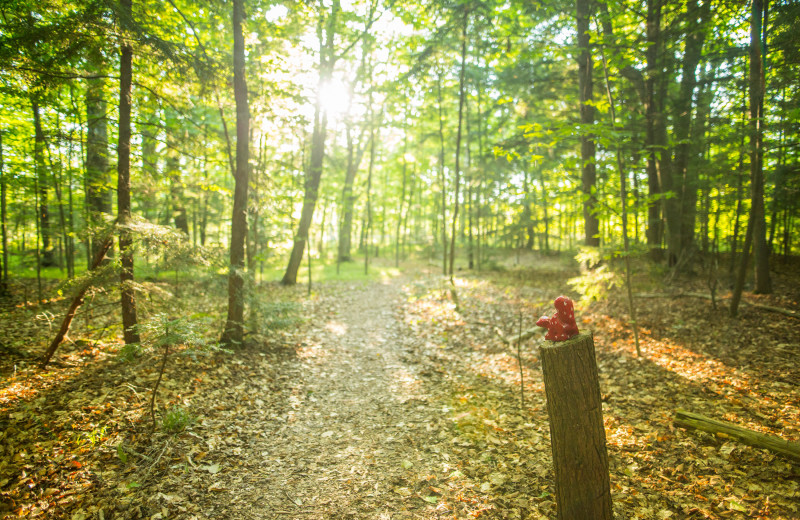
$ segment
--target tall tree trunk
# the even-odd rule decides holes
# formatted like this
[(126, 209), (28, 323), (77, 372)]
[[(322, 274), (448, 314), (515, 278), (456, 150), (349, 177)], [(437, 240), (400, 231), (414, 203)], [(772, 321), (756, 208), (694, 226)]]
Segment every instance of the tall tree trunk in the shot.
[(766, 228), (764, 218), (763, 141), (763, 122), (764, 71), (762, 56), (762, 22), (767, 0), (753, 0), (751, 14), (749, 61), (749, 100), (750, 116), (749, 120), (751, 200), (751, 209), (742, 256), (735, 283), (730, 310), (732, 317), (737, 315), (746, 276), (750, 254), (750, 245), (754, 244), (756, 293), (767, 293), (771, 291), (771, 284), (768, 267), (768, 251), (766, 251)]
[(530, 250), (534, 248), (535, 232), (533, 222), (532, 204), (534, 203), (531, 196), (531, 192), (529, 180), (529, 168), (526, 168), (523, 174), (523, 204), (522, 225), (524, 225), (526, 238), (525, 243), (525, 249)]
[(0, 294), (5, 293), (8, 289), (8, 257), (7, 222), (7, 204), (6, 181), (4, 166), (2, 139), (2, 132), (0, 132), (0, 235), (2, 250), (2, 272), (0, 272)]
[[(694, 175), (703, 199), (703, 208), (700, 216), (701, 232), (701, 249), (704, 255), (709, 252), (709, 248), (711, 201), (711, 177), (707, 170), (711, 153), (711, 145), (707, 142), (706, 135), (708, 120), (714, 95), (713, 84), (716, 78), (716, 64), (712, 63), (710, 69), (705, 66), (702, 76), (702, 85), (698, 92), (697, 99), (697, 111), (695, 119), (691, 148), (692, 152), (688, 167), (695, 171)], [(688, 221), (695, 222), (697, 212), (696, 208), (688, 208), (684, 207), (684, 227), (689, 226)], [(701, 177), (700, 172), (706, 172)]]
[[(121, 258), (121, 271), (120, 275), (121, 287), (121, 305), (124, 339), (126, 344), (140, 343), (140, 336), (136, 329), (137, 315), (133, 284), (134, 278), (134, 266), (132, 234), (128, 228), (131, 219), (130, 166), (131, 138), (132, 76), (132, 48), (128, 40), (123, 40), (120, 59), (119, 133), (118, 140), (118, 202), (119, 245)], [(122, 27), (126, 28), (132, 20), (132, 0), (121, 0)]]
[(482, 73), (479, 77), (479, 82), (477, 86), (478, 140), (478, 164), (479, 166), (477, 175), (478, 179), (476, 190), (476, 256), (477, 270), (480, 271), (482, 264), (482, 236), (483, 232), (482, 219), (482, 206), (483, 180), (485, 169), (485, 161), (483, 147), (483, 128), (482, 95)]
[[(104, 95), (104, 82), (102, 78), (87, 80), (85, 99), (87, 122), (85, 177), (87, 213), (88, 224), (94, 228), (104, 225), (104, 218), (110, 219), (112, 212), (112, 201), (113, 181), (108, 159), (108, 130), (107, 105)], [(94, 73), (99, 73), (103, 68), (103, 58), (99, 50), (93, 49), (88, 52), (89, 70)], [(105, 244), (101, 236), (99, 239), (92, 238), (90, 259), (94, 257), (101, 246)]]
[(705, 27), (710, 9), (710, 2), (706, 0), (700, 8), (696, 0), (689, 0), (687, 4), (686, 38), (679, 94), (675, 104), (676, 113), (674, 131), (676, 142), (674, 170), (675, 174), (677, 204), (679, 204), (680, 216), (679, 226), (670, 226), (670, 235), (678, 235), (670, 239), (670, 244), (679, 249), (670, 253), (678, 258), (694, 245), (694, 232), (696, 216), (698, 181), (698, 173), (690, 159), (693, 151), (698, 150), (690, 140), (694, 94), (697, 83), (697, 68), (700, 62), (705, 36)]
[(680, 211), (679, 188), (676, 184), (672, 154), (669, 148), (668, 123), (666, 107), (672, 70), (675, 60), (671, 59), (665, 50), (662, 55), (663, 64), (656, 84), (655, 97), (655, 149), (655, 164), (660, 193), (664, 195), (672, 193), (673, 197), (661, 197), (662, 211), (666, 223), (667, 255), (668, 265), (675, 265), (678, 259), (678, 254), (680, 250)]
[(407, 188), (407, 166), (406, 155), (408, 143), (407, 121), (407, 117), (404, 126), (404, 136), (402, 152), (402, 185), (397, 218), (395, 238), (395, 267), (399, 266), (400, 253), (401, 247), (401, 235), (403, 219), (403, 213)]
[(242, 25), (244, 18), (244, 0), (234, 0), (232, 17), (234, 42), (233, 49), (234, 93), (236, 105), (236, 136), (235, 181), (230, 249), (230, 261), (228, 283), (228, 309), (226, 323), (221, 336), (221, 343), (228, 345), (242, 344), (244, 334), (244, 290), (245, 244), (247, 233), (247, 209), (249, 174), (249, 139), (250, 119), (245, 71), (245, 45)]
[[(189, 235), (188, 217), (183, 194), (184, 189), (181, 171), (181, 159), (180, 152), (181, 142), (189, 139), (185, 134), (185, 124), (176, 111), (168, 105), (165, 109), (165, 118), (164, 123), (166, 136), (165, 167), (164, 176), (169, 180), (169, 191), (168, 198), (171, 210), (165, 217), (165, 225), (169, 225), (170, 219), (175, 228), (182, 232), (188, 237)], [(182, 132), (184, 138), (181, 140)]]
[[(65, 265), (67, 269), (68, 279), (74, 278), (72, 253), (70, 249), (70, 231), (67, 226), (67, 216), (65, 213), (65, 205), (61, 190), (62, 176), (65, 163), (60, 146), (58, 149), (58, 157), (56, 161), (53, 160), (52, 153), (48, 146), (48, 161), (50, 165), (51, 176), (51, 180), (53, 184), (53, 190), (56, 197), (56, 203), (59, 213), (59, 226), (61, 230), (61, 239), (59, 242), (64, 244), (64, 257), (59, 257), (59, 266)], [(57, 117), (55, 130), (57, 135), (61, 135), (60, 118)]]
[(372, 208), (372, 182), (375, 159), (375, 126), (374, 115), (372, 109), (372, 97), (371, 90), (368, 103), (369, 108), (370, 144), (370, 150), (366, 194), (366, 203), (365, 218), (363, 228), (363, 248), (365, 253), (364, 268), (365, 275), (368, 274), (371, 242), (371, 233), (373, 221)]
[(466, 58), (468, 19), (469, 10), (465, 6), (461, 38), (461, 64), (459, 82), (459, 96), (458, 119), (455, 156), (454, 181), (454, 206), (452, 218), (451, 241), (450, 247), (449, 270), (450, 281), (453, 285), (455, 246), (459, 206), (460, 172), (460, 159), (462, 135), (462, 125), (466, 91)]
[(766, 238), (767, 233), (765, 217), (763, 158), (764, 149), (763, 144), (764, 127), (765, 65), (766, 45), (765, 36), (762, 40), (762, 28), (766, 26), (769, 0), (759, 0), (753, 0), (752, 10), (750, 56), (750, 143), (751, 211), (753, 215), (753, 239), (755, 271), (755, 293), (766, 294), (773, 292), (769, 270), (769, 250)]
[[(616, 161), (619, 175), (620, 185), (621, 217), (625, 266), (625, 282), (629, 306), (630, 320), (634, 336), (634, 342), (638, 358), (642, 355), (639, 341), (636, 308), (632, 294), (630, 252), (630, 248), (628, 232), (628, 218), (627, 209), (628, 205), (627, 186), (628, 180), (621, 147), (618, 141), (615, 147)], [(604, 47), (600, 47), (606, 91), (609, 104), (609, 115), (612, 129), (617, 130), (615, 100), (611, 88), (608, 67)]]
[(47, 170), (44, 159), (45, 138), (41, 123), (40, 108), (38, 102), (33, 101), (31, 102), (34, 119), (34, 158), (36, 174), (38, 182), (39, 197), (38, 206), (38, 217), (41, 239), (41, 244), (42, 254), (40, 262), (42, 267), (47, 267), (55, 265), (54, 250), (51, 243), (51, 236), (49, 206), (49, 182), (47, 176)]
[(646, 58), (645, 101), (646, 125), (646, 139), (645, 146), (649, 151), (647, 157), (648, 188), (650, 200), (648, 204), (647, 244), (652, 251), (660, 249), (663, 237), (663, 222), (661, 214), (661, 204), (657, 199), (661, 193), (657, 167), (656, 138), (657, 109), (656, 102), (656, 89), (657, 81), (663, 72), (660, 58), (661, 48), (661, 0), (647, 0), (646, 39), (647, 43)]
[(68, 260), (68, 271), (70, 280), (75, 277), (75, 238), (74, 205), (73, 192), (72, 188), (73, 184), (73, 152), (74, 134), (70, 130), (66, 165), (67, 171), (67, 218), (67, 225), (69, 233), (66, 238), (67, 242)]
[(445, 154), (444, 121), (443, 105), (442, 86), (442, 73), (437, 73), (437, 96), (438, 118), (438, 129), (440, 145), (439, 154), (439, 166), (441, 197), (441, 234), (443, 251), (442, 266), (443, 275), (447, 275), (448, 260), (448, 250), (446, 222), (447, 212), (446, 179), (444, 162)]
[(578, 39), (578, 58), (580, 117), (582, 129), (580, 134), (581, 152), (581, 169), (583, 200), (583, 213), (585, 229), (585, 245), (596, 247), (600, 245), (599, 232), (599, 220), (597, 216), (596, 175), (595, 155), (596, 149), (594, 133), (590, 130), (594, 124), (593, 88), (592, 71), (593, 67), (590, 46), (589, 22), (592, 15), (590, 0), (576, 0), (576, 15)]
[(188, 237), (189, 233), (188, 216), (183, 195), (183, 182), (180, 170), (180, 162), (178, 157), (174, 152), (169, 154), (166, 162), (167, 174), (170, 184), (170, 202), (172, 210), (173, 221), (175, 228), (182, 232)]
[(549, 200), (548, 197), (547, 186), (544, 180), (544, 173), (540, 170), (541, 174), (542, 196), (542, 201), (541, 203), (543, 214), (544, 229), (543, 234), (543, 243), (540, 247), (546, 252), (549, 252), (550, 217), (548, 211)]
[(199, 227), (199, 238), (201, 247), (206, 245), (207, 235), (208, 209), (208, 191), (204, 190), (201, 196), (201, 211)]
[[(740, 223), (743, 210), (744, 191), (743, 186), (745, 150), (745, 142), (747, 122), (746, 103), (747, 94), (745, 91), (742, 103), (742, 112), (741, 116), (742, 120), (741, 137), (739, 148), (739, 158), (738, 165), (735, 171), (736, 177), (736, 186), (735, 190), (737, 201), (735, 212), (733, 230), (731, 238), (731, 255), (729, 267), (729, 276), (735, 285), (735, 267), (738, 265), (736, 261), (737, 254), (738, 238), (740, 233), (741, 223)], [(742, 74), (747, 74), (746, 69)]]
[(409, 221), (413, 213), (416, 181), (416, 169), (412, 167), (412, 169), (408, 183), (408, 203), (403, 220), (401, 231), (402, 242), (401, 245), (401, 254), (405, 259), (407, 248), (407, 244), (410, 238)]
[[(474, 267), (474, 248), (473, 225), (473, 213), (474, 209), (473, 194), (473, 179), (474, 171), (472, 167), (472, 144), (471, 137), (472, 133), (470, 125), (471, 123), (469, 98), (465, 99), (465, 137), (466, 169), (465, 176), (466, 196), (464, 212), (466, 213), (466, 218), (462, 218), (462, 229), (466, 228), (467, 250), (467, 268), (471, 271)], [(477, 66), (477, 59), (475, 63)]]
[(348, 125), (346, 131), (348, 154), (345, 176), (345, 180), (342, 192), (342, 198), (343, 214), (339, 232), (339, 241), (338, 256), (340, 262), (351, 261), (352, 235), (353, 219), (355, 202), (357, 198), (354, 191), (354, 184), (357, 173), (366, 148), (363, 144), (365, 134), (366, 126), (362, 127), (362, 131), (357, 144), (352, 136), (352, 126)]
[[(297, 274), (302, 260), (317, 199), (322, 174), (327, 128), (327, 112), (323, 109), (321, 100), (322, 90), (331, 78), (336, 59), (334, 45), (336, 20), (340, 5), (339, 0), (333, 0), (331, 11), (327, 21), (326, 40), (320, 51), (319, 78), (315, 107), (314, 124), (312, 139), (311, 159), (305, 178), (305, 192), (298, 229), (295, 235), (288, 265), (281, 282), (284, 285), (295, 285), (297, 281)], [(320, 40), (322, 34), (320, 30)]]

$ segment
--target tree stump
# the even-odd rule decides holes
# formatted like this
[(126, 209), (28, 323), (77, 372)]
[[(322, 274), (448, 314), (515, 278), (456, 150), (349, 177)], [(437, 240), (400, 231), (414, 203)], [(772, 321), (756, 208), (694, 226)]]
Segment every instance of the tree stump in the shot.
[(557, 342), (548, 341), (540, 349), (550, 427), (555, 479), (557, 515), (559, 520), (612, 520), (612, 514), (608, 460), (598, 376), (593, 339), (590, 334), (580, 334), (568, 340)]

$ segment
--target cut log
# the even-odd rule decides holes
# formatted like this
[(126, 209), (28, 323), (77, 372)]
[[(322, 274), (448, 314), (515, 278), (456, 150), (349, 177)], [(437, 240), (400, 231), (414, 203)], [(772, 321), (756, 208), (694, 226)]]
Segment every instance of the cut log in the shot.
[(778, 437), (757, 432), (743, 428), (727, 422), (717, 420), (695, 413), (682, 410), (678, 410), (674, 420), (675, 424), (682, 427), (700, 430), (710, 433), (725, 435), (747, 445), (768, 450), (779, 455), (789, 458), (800, 463), (800, 444), (788, 441)]

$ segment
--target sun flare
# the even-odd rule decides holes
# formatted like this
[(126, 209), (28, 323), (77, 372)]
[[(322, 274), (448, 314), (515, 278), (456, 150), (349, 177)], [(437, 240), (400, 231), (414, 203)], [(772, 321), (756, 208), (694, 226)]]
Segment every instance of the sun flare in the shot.
[(341, 80), (334, 79), (322, 85), (319, 93), (321, 106), (322, 110), (326, 112), (330, 118), (335, 118), (346, 113), (349, 107), (351, 94), (345, 84)]

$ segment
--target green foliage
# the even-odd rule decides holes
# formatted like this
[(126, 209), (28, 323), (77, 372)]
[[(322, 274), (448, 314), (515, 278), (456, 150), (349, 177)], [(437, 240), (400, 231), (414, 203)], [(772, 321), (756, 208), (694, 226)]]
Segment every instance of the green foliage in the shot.
[(267, 302), (260, 300), (256, 300), (251, 303), (250, 309), (252, 321), (259, 325), (259, 329), (266, 331), (272, 331), (289, 329), (298, 325), (306, 320), (302, 315), (302, 304), (290, 301), (281, 301)]
[(88, 432), (84, 433), (85, 440), (87, 440), (93, 448), (99, 443), (103, 441), (106, 437), (108, 426), (104, 425), (105, 426), (95, 428)]
[(116, 454), (119, 460), (124, 464), (126, 464), (128, 460), (128, 453), (125, 451), (123, 443), (121, 443), (116, 446)]
[(197, 420), (197, 416), (180, 406), (176, 405), (166, 411), (162, 419), (161, 427), (164, 431), (170, 433), (177, 433), (181, 432), (191, 425)]
[(224, 351), (217, 342), (207, 339), (208, 331), (213, 329), (210, 325), (211, 317), (198, 314), (175, 318), (170, 317), (165, 313), (157, 313), (144, 323), (137, 325), (137, 330), (142, 338), (141, 343), (124, 345), (120, 350), (119, 355), (125, 361), (132, 361), (143, 356), (156, 355), (165, 347), (174, 346), (181, 346), (188, 347), (182, 352), (188, 355)]
[(583, 301), (597, 301), (605, 299), (612, 288), (619, 286), (622, 282), (622, 277), (611, 268), (612, 250), (582, 246), (574, 257), (581, 267), (581, 275), (568, 280), (568, 284), (581, 295)]

